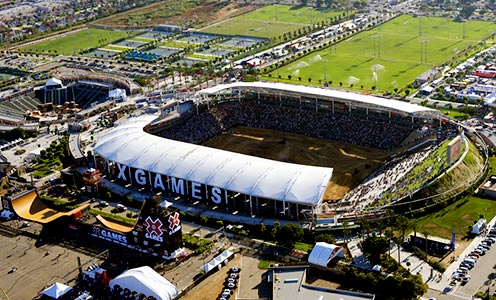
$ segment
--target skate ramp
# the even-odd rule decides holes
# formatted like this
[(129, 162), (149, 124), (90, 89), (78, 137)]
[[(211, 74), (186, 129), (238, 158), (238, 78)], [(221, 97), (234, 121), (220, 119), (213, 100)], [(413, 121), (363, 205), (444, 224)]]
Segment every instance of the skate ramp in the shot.
[(51, 222), (61, 217), (67, 216), (71, 216), (77, 212), (82, 210), (89, 205), (89, 203), (68, 212), (61, 212), (50, 208), (45, 205), (39, 198), (35, 190), (32, 190), (12, 200), (12, 207), (15, 212), (20, 218), (28, 220), (39, 223), (46, 224)]
[(114, 222), (106, 219), (102, 216), (101, 215), (97, 215), (96, 218), (101, 224), (110, 229), (116, 231), (120, 232), (125, 233), (131, 232), (134, 228), (134, 227), (135, 226), (131, 227)]

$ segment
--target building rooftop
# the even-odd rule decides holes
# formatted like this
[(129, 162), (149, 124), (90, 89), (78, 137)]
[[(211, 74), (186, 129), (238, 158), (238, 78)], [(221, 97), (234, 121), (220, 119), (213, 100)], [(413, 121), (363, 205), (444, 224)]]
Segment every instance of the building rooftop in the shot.
[(273, 299), (276, 300), (363, 300), (367, 299), (372, 300), (376, 297), (371, 294), (360, 293), (343, 290), (331, 289), (308, 285), (306, 283), (306, 271), (309, 266), (299, 266), (295, 267), (277, 267), (272, 269), (273, 289)]

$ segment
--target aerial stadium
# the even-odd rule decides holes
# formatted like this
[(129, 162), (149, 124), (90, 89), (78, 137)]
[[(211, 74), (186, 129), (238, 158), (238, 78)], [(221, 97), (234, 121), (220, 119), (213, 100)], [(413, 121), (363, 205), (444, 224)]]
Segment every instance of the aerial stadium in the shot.
[[(240, 82), (221, 85), (199, 91), (194, 105), (190, 110), (164, 122), (157, 122), (157, 115), (144, 115), (128, 120), (100, 139), (95, 146), (95, 165), (116, 182), (171, 197), (179, 197), (193, 203), (201, 203), (219, 211), (257, 217), (291, 220), (300, 220), (328, 213), (331, 202), (335, 207), (351, 192), (372, 177), (392, 160), (405, 157), (438, 143), (454, 130), (453, 126), (444, 122), (439, 111), (397, 100), (319, 88), (279, 83), (253, 82)], [(303, 142), (304, 147), (288, 149), (284, 155), (266, 156), (275, 147), (287, 147), (295, 137)], [(322, 149), (332, 146), (311, 146), (320, 141), (329, 141), (337, 150), (334, 155), (323, 154)], [(266, 148), (255, 145), (253, 151), (248, 149), (254, 141), (268, 142), (270, 147)], [(257, 136), (258, 130), (277, 139)], [(357, 209), (356, 203), (348, 203), (347, 210)]]

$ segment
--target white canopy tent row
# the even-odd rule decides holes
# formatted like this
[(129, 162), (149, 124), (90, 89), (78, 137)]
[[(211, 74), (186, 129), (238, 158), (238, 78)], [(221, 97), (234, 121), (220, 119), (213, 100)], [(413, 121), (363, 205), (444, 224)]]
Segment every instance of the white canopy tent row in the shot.
[(143, 128), (154, 120), (154, 116), (145, 115), (130, 119), (125, 123), (115, 128), (97, 142), (94, 153), (99, 157), (94, 163), (101, 169), (116, 177), (116, 179), (132, 185), (146, 187), (157, 192), (169, 192), (215, 205), (226, 205), (241, 194), (246, 197), (242, 200), (247, 206), (251, 215), (263, 208), (258, 198), (271, 200), (270, 206), (277, 215), (281, 212), (287, 213), (291, 204), (291, 211), (298, 213), (299, 209), (316, 208), (321, 202), (332, 175), (333, 169), (328, 168), (293, 164), (266, 159), (163, 138), (146, 133)]
[(208, 273), (213, 270), (217, 267), (222, 266), (222, 263), (227, 262), (227, 261), (230, 257), (234, 255), (234, 253), (230, 251), (226, 250), (220, 254), (203, 266), (202, 269), (206, 272), (204, 273)]

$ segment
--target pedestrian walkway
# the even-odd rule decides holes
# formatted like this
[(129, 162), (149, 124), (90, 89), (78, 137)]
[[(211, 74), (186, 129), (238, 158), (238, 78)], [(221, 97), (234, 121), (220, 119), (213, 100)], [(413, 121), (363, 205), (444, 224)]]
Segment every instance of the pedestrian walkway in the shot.
[(372, 267), (368, 261), (365, 255), (362, 251), (360, 244), (360, 239), (358, 238), (354, 238), (348, 242), (347, 245), (354, 262), (355, 266), (356, 266), (363, 269), (372, 270)]
[(440, 280), (442, 274), (438, 271), (434, 269), (427, 263), (421, 259), (411, 252), (407, 250), (402, 247), (399, 248), (400, 253), (398, 258), (398, 250), (397, 244), (391, 242), (392, 249), (390, 253), (391, 257), (397, 261), (399, 259), (400, 264), (409, 271), (413, 274), (421, 274), (423, 282), (429, 285), (429, 288), (434, 283)]

